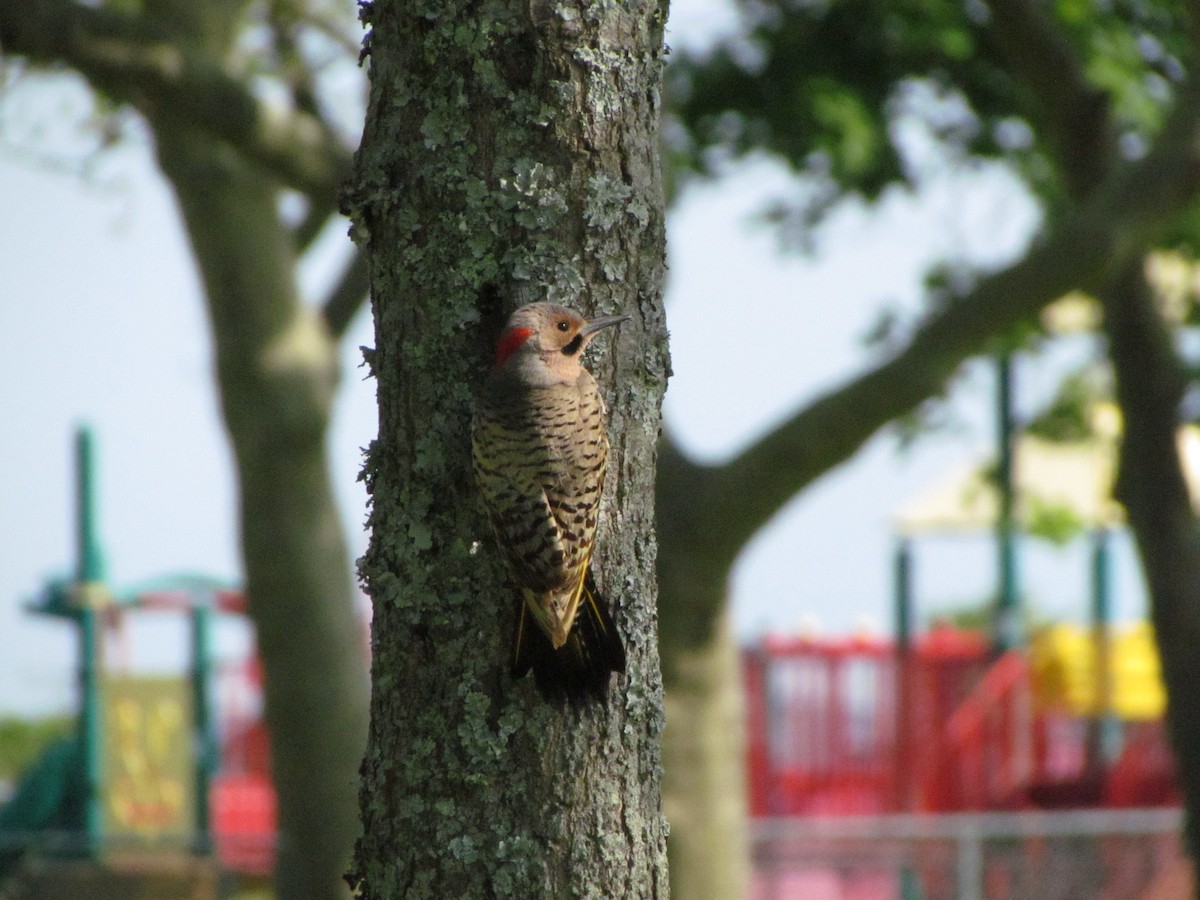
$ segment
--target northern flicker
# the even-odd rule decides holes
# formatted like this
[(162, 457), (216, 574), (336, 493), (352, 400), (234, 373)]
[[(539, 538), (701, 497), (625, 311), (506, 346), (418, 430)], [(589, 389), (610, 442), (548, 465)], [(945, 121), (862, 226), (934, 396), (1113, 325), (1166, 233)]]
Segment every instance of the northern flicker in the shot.
[(517, 678), (532, 669), (542, 690), (572, 695), (604, 692), (612, 672), (625, 670), (625, 652), (603, 599), (596, 593), (590, 570), (598, 512), (605, 477), (608, 449), (605, 405), (592, 375), (581, 364), (582, 351), (599, 331), (631, 317), (609, 316), (587, 320), (573, 311), (548, 303), (533, 303), (514, 311), (500, 336), (495, 361), (478, 398), (473, 425), (473, 464), (476, 478), (499, 546), (521, 589), (512, 659), (512, 674)]

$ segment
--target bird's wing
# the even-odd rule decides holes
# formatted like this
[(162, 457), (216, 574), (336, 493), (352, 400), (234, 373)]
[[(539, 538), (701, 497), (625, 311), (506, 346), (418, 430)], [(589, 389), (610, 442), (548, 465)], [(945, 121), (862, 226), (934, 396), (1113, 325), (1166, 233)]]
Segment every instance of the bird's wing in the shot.
[(592, 551), (598, 512), (606, 471), (608, 449), (603, 403), (597, 391), (582, 397), (577, 415), (581, 427), (570, 433), (546, 434), (546, 441), (550, 451), (551, 464), (540, 480), (550, 509), (558, 524), (566, 554), (565, 567), (573, 573), (584, 571)]
[(500, 546), (521, 585), (534, 590), (548, 590), (561, 586), (565, 577), (564, 565), (567, 555), (559, 522), (552, 512), (547, 496), (539, 485), (512, 479), (501, 472), (491, 471), (477, 462), (476, 467), (477, 478), (489, 481), (486, 504), (490, 522)]

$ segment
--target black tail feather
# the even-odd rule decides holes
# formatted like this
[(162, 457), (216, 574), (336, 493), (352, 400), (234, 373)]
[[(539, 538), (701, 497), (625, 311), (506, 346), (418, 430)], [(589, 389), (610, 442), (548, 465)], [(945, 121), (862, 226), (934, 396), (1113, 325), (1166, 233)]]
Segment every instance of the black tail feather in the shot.
[(520, 677), (532, 670), (539, 689), (549, 699), (567, 699), (578, 703), (590, 697), (602, 698), (606, 695), (611, 672), (624, 672), (626, 667), (626, 653), (606, 604), (597, 592), (590, 568), (586, 575), (579, 610), (571, 631), (564, 645), (556, 650), (543, 630), (537, 626), (524, 600), (519, 601), (512, 667), (513, 677)]

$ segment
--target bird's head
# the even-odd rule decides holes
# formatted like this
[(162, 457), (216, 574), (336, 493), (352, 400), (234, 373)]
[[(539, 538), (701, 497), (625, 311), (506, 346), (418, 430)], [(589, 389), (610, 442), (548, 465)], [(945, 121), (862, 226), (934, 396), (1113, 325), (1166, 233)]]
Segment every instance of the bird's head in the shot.
[(526, 381), (537, 384), (569, 383), (578, 378), (582, 352), (593, 337), (602, 329), (630, 319), (629, 315), (603, 316), (588, 320), (572, 310), (550, 303), (534, 303), (522, 307), (513, 312), (499, 338), (493, 371), (513, 372)]

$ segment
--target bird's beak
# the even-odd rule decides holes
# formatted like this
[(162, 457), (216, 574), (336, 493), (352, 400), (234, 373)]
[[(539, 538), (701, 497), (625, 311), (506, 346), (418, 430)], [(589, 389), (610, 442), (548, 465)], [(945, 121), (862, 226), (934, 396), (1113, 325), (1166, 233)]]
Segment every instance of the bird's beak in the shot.
[(626, 314), (621, 315), (607, 316), (601, 316), (590, 320), (580, 328), (579, 334), (586, 338), (607, 327), (612, 326), (631, 319), (633, 316)]

